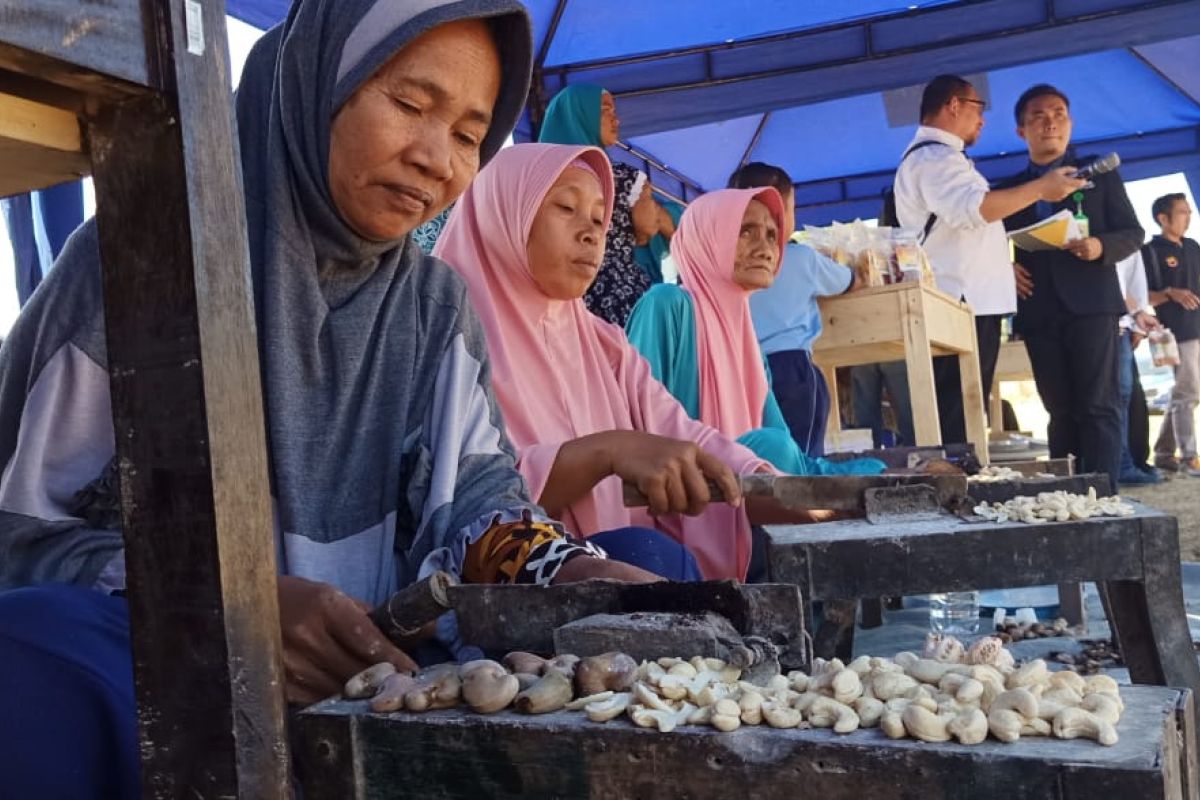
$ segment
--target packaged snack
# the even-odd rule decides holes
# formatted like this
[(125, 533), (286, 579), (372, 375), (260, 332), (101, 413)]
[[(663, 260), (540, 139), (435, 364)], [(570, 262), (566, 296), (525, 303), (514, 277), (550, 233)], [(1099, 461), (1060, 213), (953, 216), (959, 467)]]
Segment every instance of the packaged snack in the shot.
[(1167, 327), (1150, 331), (1148, 335), (1153, 366), (1177, 366), (1181, 363), (1178, 346), (1173, 333)]

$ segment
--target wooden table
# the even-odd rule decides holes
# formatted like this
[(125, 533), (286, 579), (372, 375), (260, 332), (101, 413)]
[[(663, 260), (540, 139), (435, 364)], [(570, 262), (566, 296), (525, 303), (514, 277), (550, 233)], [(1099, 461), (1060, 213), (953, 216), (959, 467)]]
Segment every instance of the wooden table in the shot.
[(834, 434), (841, 429), (835, 368), (899, 360), (906, 361), (916, 445), (941, 445), (939, 421), (931, 358), (935, 356), (956, 355), (959, 360), (967, 436), (982, 464), (988, 463), (987, 435), (973, 314), (971, 307), (931, 287), (913, 282), (877, 287), (819, 300), (824, 330), (813, 346), (813, 360), (823, 372), (830, 390), (831, 405), (828, 429)]
[(992, 430), (1003, 431), (1001, 395), (1000, 386), (1002, 382), (1033, 380), (1033, 373), (1024, 340), (1002, 342), (998, 353), (991, 394), (988, 399), (991, 424)]
[(1195, 799), (1195, 721), (1191, 691), (1153, 687), (1123, 687), (1126, 710), (1117, 727), (1120, 740), (1109, 748), (1090, 741), (1025, 737), (1009, 745), (992, 740), (974, 746), (887, 739), (878, 728), (838, 735), (829, 730), (785, 730), (745, 726), (729, 734), (691, 725), (666, 733), (635, 727), (623, 718), (604, 724), (590, 723), (582, 713), (562, 712), (533, 717), (507, 712), (485, 717), (459, 709), (413, 714), (371, 714), (363, 701), (327, 701), (305, 710), (296, 720), (298, 766), (306, 800), (498, 798), (687, 798), (698, 800), (813, 798), (879, 800), (967, 798), (985, 800), (1160, 798)]
[(1134, 683), (1200, 688), (1200, 675), (1183, 605), (1176, 518), (1137, 504), (1135, 516), (1032, 525), (1021, 523), (966, 522), (948, 514), (938, 520), (897, 523), (883, 528), (858, 519), (797, 526), (767, 527), (770, 580), (797, 584), (807, 599), (833, 599), (891, 596), (1096, 581), (1107, 604), (1110, 624)]

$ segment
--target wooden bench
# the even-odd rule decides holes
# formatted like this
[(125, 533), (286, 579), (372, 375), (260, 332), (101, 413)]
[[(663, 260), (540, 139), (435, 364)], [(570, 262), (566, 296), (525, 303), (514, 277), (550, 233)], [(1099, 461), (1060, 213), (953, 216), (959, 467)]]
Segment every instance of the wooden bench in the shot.
[(414, 714), (371, 714), (363, 701), (330, 700), (309, 708), (296, 717), (297, 759), (306, 800), (345, 800), (375, 798), (524, 798), (686, 798), (700, 800), (812, 798), (869, 800), (962, 798), (1008, 800), (1085, 798), (1196, 799), (1195, 721), (1191, 691), (1153, 687), (1123, 688), (1126, 711), (1118, 725), (1119, 743), (1108, 748), (1089, 740), (1029, 738), (1006, 744), (991, 740), (976, 746), (888, 739), (876, 728), (838, 736), (829, 730), (786, 730), (745, 726), (729, 734), (691, 725), (666, 733), (635, 727), (624, 718), (604, 724), (591, 723), (579, 712), (563, 712), (531, 717), (508, 712), (483, 717), (461, 709)]

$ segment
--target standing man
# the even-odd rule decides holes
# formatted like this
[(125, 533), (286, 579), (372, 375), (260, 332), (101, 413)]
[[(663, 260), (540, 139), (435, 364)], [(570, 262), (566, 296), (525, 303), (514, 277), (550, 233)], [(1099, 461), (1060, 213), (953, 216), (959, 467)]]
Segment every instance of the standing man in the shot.
[[(1184, 235), (1189, 227), (1192, 211), (1184, 194), (1174, 193), (1158, 198), (1152, 206), (1152, 213), (1161, 230), (1143, 249), (1150, 299), (1162, 324), (1173, 332), (1179, 347), (1180, 364), (1174, 368), (1175, 380), (1168, 412), (1155, 445), (1155, 466), (1200, 477), (1200, 461), (1197, 457), (1194, 412), (1200, 398), (1200, 244)], [(1176, 445), (1181, 454), (1181, 460), (1175, 458)]]
[[(1094, 186), (1083, 187), (1064, 202), (1039, 203), (1004, 219), (1009, 230), (1028, 226), (1064, 208), (1087, 220), (1088, 234), (1067, 244), (1064, 249), (1029, 252), (1017, 249), (1014, 270), (1020, 299), (1016, 324), (1025, 340), (1039, 394), (1050, 417), (1048, 434), (1051, 458), (1075, 454), (1080, 472), (1107, 472), (1116, 486), (1119, 476), (1122, 434), (1117, 368), (1118, 348), (1118, 319), (1127, 311), (1114, 265), (1139, 249), (1144, 235), (1116, 170), (1093, 176)], [(1082, 166), (1092, 159), (1077, 157), (1070, 143), (1072, 128), (1068, 97), (1052, 86), (1040, 83), (1023, 93), (1014, 107), (1018, 134), (1026, 143), (1030, 160), (1027, 168), (1008, 183), (1025, 183), (1040, 176)]]
[[(953, 297), (965, 299), (974, 310), (983, 397), (989, 396), (1000, 343), (1001, 319), (1016, 310), (1016, 294), (1003, 219), (1039, 201), (1061, 201), (1084, 184), (1072, 178), (1073, 169), (1054, 169), (1008, 189), (992, 190), (963, 151), (978, 140), (984, 124), (984, 103), (971, 83), (955, 75), (939, 75), (924, 88), (920, 111), (921, 124), (901, 159), (895, 179), (896, 214), (901, 226), (923, 232), (923, 245), (931, 263), (937, 287)], [(935, 359), (935, 378), (943, 443), (966, 442), (966, 436), (958, 358), (946, 357)]]

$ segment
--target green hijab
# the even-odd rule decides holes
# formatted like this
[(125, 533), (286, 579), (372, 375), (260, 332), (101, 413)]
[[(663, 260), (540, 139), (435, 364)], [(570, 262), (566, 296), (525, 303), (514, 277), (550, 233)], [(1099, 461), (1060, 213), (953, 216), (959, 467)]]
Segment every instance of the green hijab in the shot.
[(601, 100), (605, 90), (599, 86), (591, 84), (573, 84), (560, 91), (549, 103), (541, 128), (538, 141), (542, 143), (603, 147), (600, 136)]

